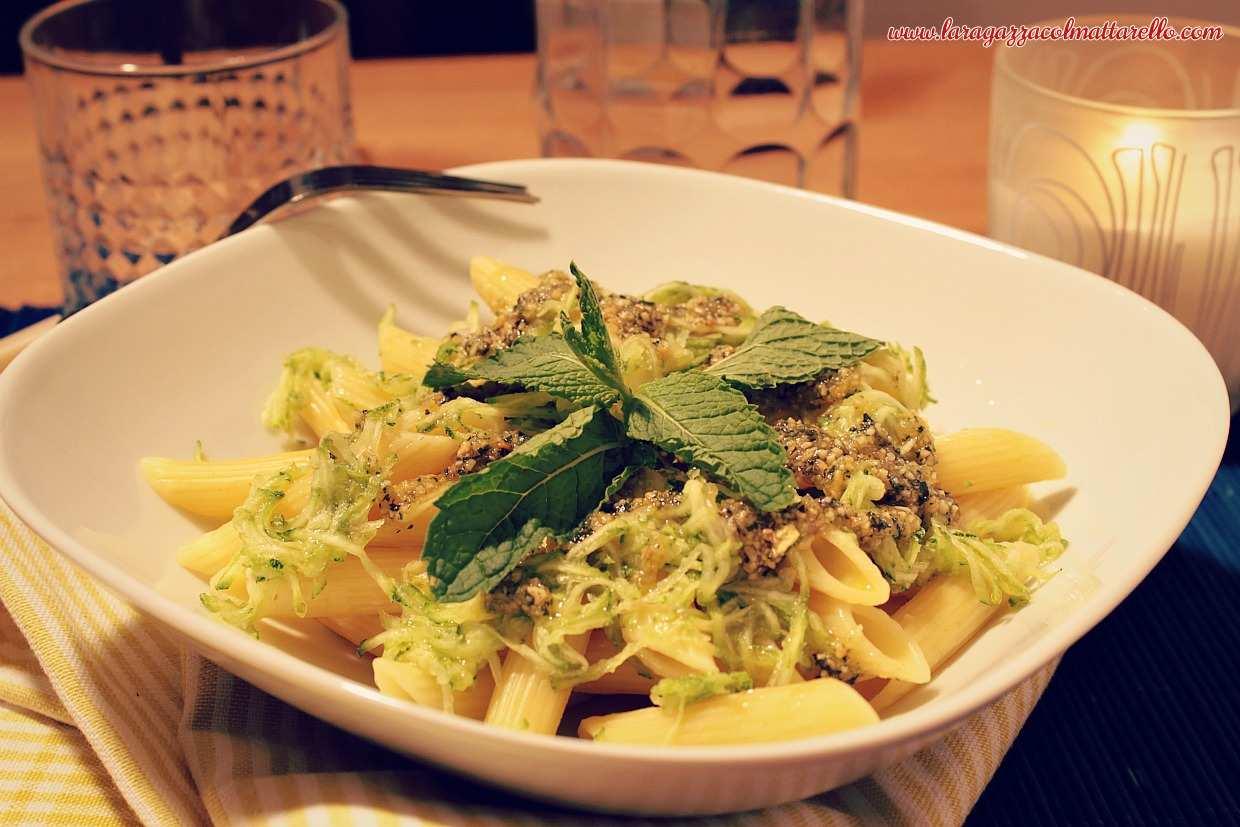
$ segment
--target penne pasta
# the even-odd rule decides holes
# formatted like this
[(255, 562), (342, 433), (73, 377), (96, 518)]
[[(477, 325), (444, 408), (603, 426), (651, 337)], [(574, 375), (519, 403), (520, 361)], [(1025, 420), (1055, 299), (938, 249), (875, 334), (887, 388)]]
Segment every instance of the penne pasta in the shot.
[[(968, 573), (937, 577), (919, 589), (913, 597), (894, 613), (893, 618), (919, 647), (932, 670), (938, 669), (957, 651), (970, 640), (1000, 611), (1000, 607), (983, 604), (978, 598)], [(916, 687), (915, 683), (892, 679), (885, 684), (871, 700), (876, 710), (886, 709)]]
[(367, 548), (404, 548), (414, 550), (422, 548), (431, 521), (438, 512), (435, 502), (450, 484), (445, 483), (431, 489), (424, 495), (412, 502), (405, 504), (396, 512), (379, 512), (374, 516), (384, 518), (384, 522), (370, 542)]
[[(630, 658), (622, 663), (616, 670), (595, 680), (574, 686), (574, 691), (587, 694), (625, 694), (648, 695), (657, 680), (648, 668), (634, 658)], [(593, 663), (613, 657), (618, 651), (605, 634), (593, 634), (588, 643), (585, 653), (587, 660)]]
[[(444, 694), (440, 685), (433, 676), (413, 664), (382, 658), (374, 658), (372, 665), (376, 687), (385, 694), (436, 709), (445, 709)], [(494, 680), (489, 669), (485, 668), (476, 676), (473, 684), (467, 689), (453, 693), (449, 696), (451, 701), (449, 712), (480, 721), (485, 714), (495, 686)]]
[(988, 519), (997, 519), (1009, 510), (1016, 508), (1027, 508), (1030, 503), (1029, 491), (1025, 485), (1001, 488), (989, 491), (957, 496), (956, 500), (959, 506), (958, 525), (968, 526), (979, 520)]
[[(177, 563), (199, 576), (210, 577), (230, 561), (242, 546), (240, 537), (231, 523), (226, 523), (218, 528), (206, 533), (182, 547), (177, 554)], [(288, 517), (302, 510), (309, 499), (312, 475), (304, 472), (290, 483), (276, 509), (279, 514)]]
[(181, 547), (177, 553), (177, 562), (187, 570), (205, 579), (209, 578), (226, 565), (242, 547), (241, 538), (231, 523), (226, 523), (218, 528), (208, 532)]
[(853, 533), (831, 528), (822, 534), (804, 540), (793, 551), (805, 566), (810, 588), (825, 595), (847, 603), (870, 606), (883, 605), (890, 597), (890, 585), (878, 567), (860, 547)]
[[(709, 662), (705, 659), (708, 655), (701, 646), (696, 646), (692, 650), (670, 654), (649, 648), (641, 651), (634, 657), (644, 668), (658, 677), (680, 677), (701, 673), (717, 673), (719, 669), (713, 658), (713, 654), (709, 654)], [(704, 669), (698, 670), (690, 665), (690, 661), (701, 663)], [(663, 648), (675, 651), (673, 646), (664, 643)]]
[(343, 405), (330, 395), (328, 391), (317, 382), (307, 382), (304, 391), (304, 403), (298, 411), (302, 420), (319, 440), (328, 433), (347, 433), (353, 431), (356, 413), (351, 410), (347, 416), (342, 410)]
[(396, 454), (397, 460), (389, 476), (390, 482), (397, 482), (421, 476), (443, 473), (456, 458), (460, 445), (458, 441), (445, 435), (413, 432), (405, 432), (392, 438), (388, 449)]
[(469, 689), (456, 692), (453, 696), (454, 712), (459, 715), (480, 721), (484, 719), (490, 706), (490, 700), (494, 693), (496, 685), (495, 680), (490, 669), (485, 667), (477, 675), (474, 682)]
[(474, 288), (487, 306), (496, 314), (510, 310), (515, 304), (518, 296), (540, 284), (538, 278), (527, 271), (496, 259), (484, 256), (474, 256), (469, 263), (469, 273)]
[(440, 342), (437, 338), (416, 335), (395, 325), (395, 308), (390, 306), (380, 321), (378, 331), (378, 342), (380, 365), (385, 373), (406, 374), (420, 381), (435, 358)]
[(674, 611), (666, 611), (659, 606), (639, 606), (626, 616), (622, 625), (622, 633), (627, 643), (641, 646), (636, 657), (648, 670), (661, 677), (675, 677), (697, 673), (715, 673), (720, 671), (715, 659), (715, 645), (705, 629), (687, 622)]
[(970, 494), (1065, 477), (1067, 467), (1055, 450), (1034, 437), (1006, 429), (974, 427), (936, 438), (937, 468), (939, 484), (953, 496)]
[(412, 701), (420, 705), (435, 708), (442, 707), (442, 693), (438, 684), (432, 676), (412, 664), (399, 662), (383, 658), (376, 658), (371, 662), (376, 687), (384, 694)]
[(381, 388), (371, 374), (360, 372), (354, 367), (344, 363), (337, 363), (332, 366), (330, 373), (330, 394), (354, 413), (379, 407), (393, 400), (393, 395)]
[[(376, 511), (376, 517), (387, 518), (369, 545), (373, 547), (386, 548), (420, 549), (430, 522), (436, 512), (434, 501), (447, 488), (445, 484), (429, 490), (425, 496), (404, 506), (397, 513)], [(227, 523), (183, 546), (178, 552), (177, 559), (182, 566), (201, 576), (210, 576), (228, 563), (240, 548), (240, 539), (231, 525)], [(455, 454), (458, 443), (444, 436), (428, 434), (408, 434), (392, 443), (398, 457), (396, 467), (400, 472), (437, 473), (443, 470)], [(304, 508), (309, 498), (312, 475), (307, 473), (300, 476), (290, 484), (277, 509), (284, 516), (291, 516)], [(228, 512), (228, 517), (247, 495), (249, 486)], [(295, 457), (312, 456), (313, 450), (290, 454)], [(403, 479), (394, 472), (393, 480)]]
[[(312, 595), (307, 585), (302, 587), (302, 596), (305, 602), (305, 612), (299, 615), (296, 610), (292, 586), (288, 579), (273, 581), (257, 613), (261, 617), (302, 617), (317, 618), (399, 611), (356, 557), (351, 557), (329, 566), (325, 573), (325, 586), (316, 594)], [(416, 557), (403, 549), (377, 549), (367, 552), (371, 562), (388, 577), (398, 577), (403, 567)], [(233, 594), (244, 594), (245, 582), (239, 577), (232, 586)]]
[(682, 712), (655, 707), (587, 718), (579, 726), (578, 736), (610, 743), (692, 745), (715, 745), (768, 742), (810, 737), (850, 729), (876, 722), (879, 718), (869, 704), (851, 686), (831, 678), (821, 678), (777, 687), (768, 687), (712, 698), (688, 705)]
[[(505, 656), (502, 668), (483, 720), (491, 725), (534, 733), (552, 735), (557, 731), (572, 691), (570, 687), (558, 688), (553, 685), (550, 677), (536, 664), (511, 649)], [(568, 639), (570, 644), (579, 651), (585, 652), (589, 634)]]
[[(360, 614), (318, 618), (319, 623), (355, 646), (360, 646), (362, 642), (378, 634), (384, 630), (382, 622), (377, 614)], [(374, 654), (382, 651), (381, 646)]]
[(230, 519), (234, 509), (245, 500), (256, 478), (272, 474), (312, 460), (314, 450), (303, 450), (249, 458), (215, 461), (179, 460), (162, 457), (147, 457), (140, 460), (140, 470), (147, 483), (168, 503), (196, 515), (222, 520)]
[(848, 658), (862, 673), (889, 678), (898, 678), (913, 683), (926, 683), (930, 677), (930, 668), (924, 655), (915, 641), (901, 627), (899, 623), (879, 608), (847, 604), (819, 593), (813, 593), (810, 598), (810, 608), (818, 614), (829, 632), (845, 646)]
[[(436, 512), (434, 501), (444, 490), (445, 486), (433, 489), (423, 498), (404, 507), (395, 516), (390, 513), (366, 548), (377, 550), (400, 550), (406, 560), (415, 559), (424, 542), (427, 529)], [(226, 565), (242, 547), (241, 539), (230, 522), (206, 533), (178, 549), (177, 560), (180, 565), (197, 575), (208, 578)], [(305, 475), (292, 483), (280, 505), (279, 511), (286, 516), (297, 512), (303, 507), (309, 494), (310, 475)]]
[(650, 672), (635, 659), (630, 658), (614, 671), (591, 681), (580, 684), (573, 688), (576, 692), (588, 694), (648, 695), (658, 680), (649, 676)]

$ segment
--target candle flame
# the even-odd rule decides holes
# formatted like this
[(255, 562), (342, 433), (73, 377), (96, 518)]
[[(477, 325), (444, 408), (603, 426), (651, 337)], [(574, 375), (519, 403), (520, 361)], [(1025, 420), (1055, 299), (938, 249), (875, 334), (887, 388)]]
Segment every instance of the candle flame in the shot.
[(1161, 137), (1158, 128), (1152, 124), (1144, 122), (1133, 122), (1124, 129), (1120, 137), (1120, 142), (1123, 146), (1144, 149), (1148, 149)]

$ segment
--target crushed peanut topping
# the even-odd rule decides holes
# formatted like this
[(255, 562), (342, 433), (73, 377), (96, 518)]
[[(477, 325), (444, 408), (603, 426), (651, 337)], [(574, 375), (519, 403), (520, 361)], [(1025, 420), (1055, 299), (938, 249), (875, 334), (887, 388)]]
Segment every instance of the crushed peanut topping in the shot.
[(464, 475), (480, 471), (492, 462), (505, 456), (526, 440), (525, 436), (517, 430), (509, 429), (498, 435), (479, 433), (469, 434), (461, 443), (454, 461), (448, 467), (444, 473), (446, 479), (456, 479)]
[(552, 270), (543, 276), (539, 285), (521, 294), (511, 310), (501, 314), (490, 324), (485, 326), (476, 333), (453, 333), (448, 341), (457, 345), (462, 353), (470, 357), (484, 358), (512, 345), (522, 336), (530, 332), (537, 321), (555, 321), (541, 318), (547, 303), (562, 299), (574, 286), (573, 280), (565, 273)]
[(707, 356), (706, 365), (712, 365), (729, 357), (737, 350), (735, 345), (722, 344), (714, 347)]
[(552, 591), (537, 577), (525, 578), (524, 573), (518, 569), (511, 574), (487, 595), (487, 608), (493, 613), (510, 616), (522, 614), (528, 617), (534, 617), (547, 614), (552, 602)]
[(861, 676), (861, 672), (847, 657), (847, 648), (841, 641), (834, 641), (831, 650), (814, 653), (813, 660), (818, 673), (815, 677), (832, 677), (850, 684), (855, 683)]
[[(774, 428), (787, 454), (798, 488), (806, 492), (799, 503), (778, 513), (761, 513), (742, 500), (722, 500), (720, 509), (741, 542), (741, 567), (753, 577), (772, 572), (786, 555), (786, 545), (779, 542), (778, 530), (790, 524), (804, 536), (811, 536), (833, 526), (854, 532), (862, 549), (872, 553), (887, 539), (899, 542), (917, 534), (925, 521), (953, 522), (958, 510), (956, 502), (938, 485), (933, 447), (928, 430), (896, 447), (865, 417), (860, 427), (843, 435), (834, 435), (817, 426), (791, 417), (779, 420)], [(860, 511), (840, 501), (852, 475), (864, 472), (880, 480), (887, 492), (869, 510)]]
[(868, 418), (864, 415), (861, 425), (842, 435), (833, 434), (817, 426), (792, 418), (780, 420), (773, 426), (789, 458), (788, 464), (800, 489), (815, 489), (837, 500), (854, 474), (864, 472), (878, 479), (887, 491), (878, 504), (908, 508), (924, 520), (938, 519), (950, 523), (958, 509), (953, 499), (938, 485), (934, 447), (928, 427), (920, 421), (915, 435), (897, 445)]
[[(840, 370), (827, 370), (809, 382), (779, 386), (774, 388), (751, 392), (751, 399), (767, 419), (772, 422), (789, 417), (795, 417), (812, 420), (833, 405), (862, 389), (861, 379), (856, 369), (851, 367)], [(723, 358), (730, 353), (725, 353), (717, 358), (712, 355), (712, 362)]]
[(720, 511), (742, 545), (740, 552), (742, 568), (748, 575), (755, 576), (773, 571), (780, 563), (786, 552), (778, 549), (777, 530), (780, 522), (775, 515), (762, 514), (743, 500), (729, 498), (719, 502)]
[(656, 344), (667, 337), (671, 331), (683, 330), (692, 335), (704, 335), (716, 332), (719, 328), (739, 326), (746, 314), (746, 308), (735, 299), (727, 296), (696, 296), (682, 303), (674, 305), (662, 305), (635, 297), (619, 294), (607, 294), (600, 299), (600, 307), (610, 332), (619, 339), (641, 334), (649, 335)]
[(617, 516), (645, 509), (662, 509), (674, 507), (680, 503), (682, 497), (678, 492), (668, 489), (655, 489), (636, 496), (620, 496), (602, 504), (599, 509), (588, 516), (575, 533), (572, 542), (579, 542), (614, 520)]
[(665, 337), (668, 318), (664, 307), (655, 303), (620, 294), (610, 294), (600, 298), (600, 307), (606, 324), (613, 336), (621, 339), (640, 334), (646, 334), (656, 341)]
[(670, 321), (678, 327), (686, 329), (692, 334), (710, 333), (721, 327), (733, 327), (739, 325), (746, 314), (746, 307), (735, 298), (725, 295), (716, 296), (696, 296), (682, 303), (666, 307), (665, 311)]

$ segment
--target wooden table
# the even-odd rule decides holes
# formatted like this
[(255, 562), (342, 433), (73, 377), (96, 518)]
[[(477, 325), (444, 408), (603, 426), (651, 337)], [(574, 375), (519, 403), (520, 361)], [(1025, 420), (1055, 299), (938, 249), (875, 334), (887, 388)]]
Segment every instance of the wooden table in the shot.
[[(975, 44), (896, 43), (874, 40), (864, 46), (859, 171), (860, 200), (978, 232), (985, 231), (986, 114), (992, 53)], [(537, 156), (532, 97), (534, 62), (530, 55), (360, 61), (352, 67), (352, 90), (359, 145), (373, 162), (436, 168), (483, 161)], [(22, 78), (0, 78), (0, 296), (0, 306), (59, 304), (60, 292), (40, 172), (28, 92)]]

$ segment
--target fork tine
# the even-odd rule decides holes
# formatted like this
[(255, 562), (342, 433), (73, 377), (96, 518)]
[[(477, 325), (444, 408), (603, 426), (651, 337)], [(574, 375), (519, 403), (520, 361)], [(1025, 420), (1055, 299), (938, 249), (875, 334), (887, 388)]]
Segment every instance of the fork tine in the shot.
[(357, 180), (365, 180), (369, 182), (383, 183), (391, 179), (397, 179), (418, 186), (442, 187), (479, 192), (503, 192), (515, 194), (525, 194), (528, 190), (522, 185), (510, 184), (407, 169), (359, 166), (355, 168)]
[(356, 165), (324, 168), (306, 173), (306, 177), (313, 178), (315, 186), (344, 186), (350, 184), (391, 187), (395, 184), (433, 189), (451, 189), (474, 192), (489, 192), (515, 194), (528, 194), (524, 186), (459, 177), (408, 169)]

